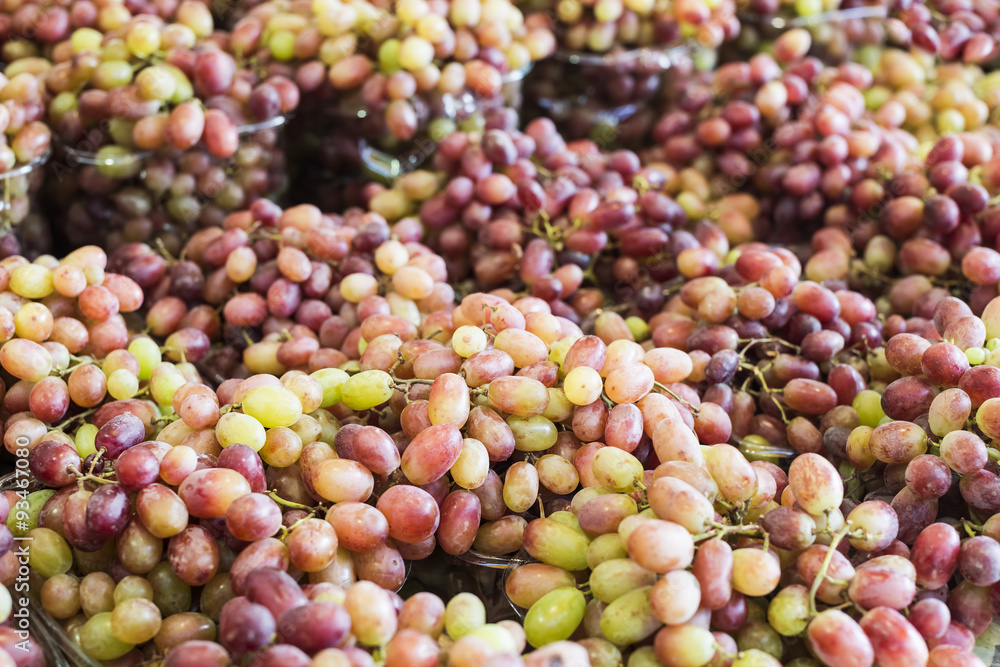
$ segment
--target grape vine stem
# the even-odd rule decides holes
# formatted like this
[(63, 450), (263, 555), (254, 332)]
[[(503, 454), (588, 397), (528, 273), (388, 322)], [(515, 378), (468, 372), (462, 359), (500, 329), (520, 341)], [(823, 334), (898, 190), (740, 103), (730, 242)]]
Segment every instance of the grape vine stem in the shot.
[(695, 417), (699, 416), (699, 408), (680, 396), (665, 385), (657, 381), (654, 381), (654, 387), (666, 393), (673, 399), (686, 406), (692, 413)]
[(809, 606), (810, 616), (814, 616), (817, 614), (816, 603), (816, 595), (821, 584), (826, 579), (826, 575), (838, 545), (851, 529), (846, 524), (833, 535), (823, 562), (813, 582), (809, 592)]

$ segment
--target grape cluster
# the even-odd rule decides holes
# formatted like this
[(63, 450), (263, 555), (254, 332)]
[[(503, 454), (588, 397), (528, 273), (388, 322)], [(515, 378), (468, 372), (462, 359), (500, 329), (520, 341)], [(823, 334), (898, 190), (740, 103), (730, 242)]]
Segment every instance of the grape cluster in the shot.
[(281, 73), (264, 73), (228, 51), (227, 41), (213, 39), (213, 21), (206, 5), (189, 0), (179, 4), (174, 22), (142, 13), (104, 31), (80, 26), (53, 48), (53, 62), (44, 73), (47, 119), (60, 142), (53, 164), (52, 190), (59, 214), (66, 219), (64, 231), (74, 247), (100, 236), (110, 249), (127, 242), (160, 239), (177, 252), (185, 236), (204, 224), (219, 224), (224, 213), (246, 207), (258, 197), (281, 190), (284, 158), (275, 131), (298, 105), (299, 91), (291, 79)]
[(965, 63), (984, 64), (995, 63), (998, 56), (998, 40), (1000, 36), (1000, 12), (992, 3), (980, 2), (954, 4), (932, 0), (926, 3), (896, 2), (891, 5), (891, 16), (886, 23), (886, 34), (893, 43), (914, 47), (920, 50), (937, 56), (945, 62), (960, 61)]
[(381, 142), (387, 147), (412, 140), (421, 131), (430, 130), (431, 136), (442, 137), (454, 129), (454, 122), (502, 102), (502, 89), (506, 76), (530, 67), (533, 62), (550, 56), (555, 42), (546, 24), (525, 16), (518, 8), (506, 1), (484, 3), (479, 0), (454, 0), (448, 3), (429, 3), (422, 0), (406, 0), (386, 6), (375, 3), (335, 1), (314, 3), (309, 12), (293, 13), (265, 3), (254, 8), (233, 27), (232, 41), (240, 52), (266, 51), (277, 62), (297, 61), (296, 79), (303, 91), (324, 102), (327, 119), (343, 127), (344, 134)]
[(43, 81), (47, 64), (39, 59), (26, 57), (8, 64), (0, 81), (0, 96), (3, 109), (0, 114), (0, 189), (3, 201), (0, 207), (0, 241), (6, 254), (17, 254), (23, 247), (37, 253), (48, 251), (50, 242), (47, 220), (39, 209), (36, 194), (42, 184), (43, 166), (51, 151), (51, 130), (43, 121), (44, 107), (47, 98)]

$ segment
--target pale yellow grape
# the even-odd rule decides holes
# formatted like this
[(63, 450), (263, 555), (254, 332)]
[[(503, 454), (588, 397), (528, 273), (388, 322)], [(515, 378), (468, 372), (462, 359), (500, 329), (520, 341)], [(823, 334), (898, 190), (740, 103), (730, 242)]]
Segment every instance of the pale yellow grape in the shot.
[(341, 387), (342, 401), (346, 406), (354, 410), (368, 410), (390, 399), (393, 391), (393, 384), (391, 376), (386, 372), (379, 370), (366, 370), (358, 373), (347, 380)]
[(51, 270), (44, 266), (36, 264), (27, 264), (15, 268), (10, 275), (9, 289), (19, 296), (37, 300), (50, 295), (54, 290), (53, 274)]
[(124, 400), (134, 397), (139, 388), (139, 380), (133, 373), (126, 369), (121, 368), (116, 370), (108, 377), (107, 384), (107, 390), (110, 395), (117, 400)]
[(483, 330), (477, 327), (469, 325), (464, 325), (455, 330), (452, 336), (452, 346), (455, 352), (461, 357), (466, 358), (478, 352), (485, 350), (488, 342), (487, 336)]
[(552, 344), (549, 349), (547, 360), (557, 364), (560, 368), (560, 373), (562, 373), (562, 367), (567, 353), (574, 343), (583, 336), (568, 336)]
[(598, 371), (586, 366), (578, 366), (570, 371), (565, 377), (563, 389), (567, 399), (574, 404), (579, 406), (588, 405), (600, 399), (604, 383)]
[(350, 376), (345, 371), (335, 368), (326, 368), (314, 372), (310, 375), (319, 382), (322, 388), (323, 394), (322, 402), (320, 407), (325, 408), (336, 404), (341, 401), (341, 390), (344, 383)]
[(257, 420), (265, 428), (288, 427), (295, 423), (302, 415), (302, 404), (298, 397), (292, 392), (284, 387), (266, 386), (261, 386), (250, 390), (244, 397), (242, 403), (243, 412)]
[(139, 380), (149, 380), (153, 369), (162, 362), (162, 354), (158, 345), (150, 338), (145, 336), (141, 336), (134, 339), (128, 346), (128, 350), (136, 359), (139, 363), (140, 367)]
[(352, 303), (358, 303), (368, 296), (378, 295), (378, 283), (376, 277), (362, 273), (355, 273), (344, 277), (340, 284), (340, 292), (343, 298)]
[(130, 598), (115, 606), (111, 614), (110, 622), (112, 631), (117, 638), (125, 643), (140, 644), (149, 641), (154, 637), (161, 627), (162, 619), (160, 610), (152, 601), (142, 598)]
[(13, 602), (9, 590), (5, 587), (0, 587), (0, 613), (0, 622), (6, 621), (10, 616), (12, 610)]
[(221, 446), (225, 447), (239, 443), (246, 444), (257, 452), (263, 447), (266, 441), (266, 431), (259, 421), (252, 416), (235, 412), (230, 412), (221, 416), (215, 427), (215, 432)]
[(549, 402), (541, 416), (555, 423), (564, 422), (572, 417), (576, 406), (568, 400), (564, 391), (560, 388), (556, 387), (547, 389)]
[(160, 406), (171, 406), (174, 392), (188, 382), (186, 379), (174, 365), (168, 362), (163, 362), (156, 366), (150, 376), (149, 387), (153, 398)]
[[(382, 244), (375, 250), (374, 257), (376, 265), (380, 271), (388, 275), (392, 275), (396, 271), (406, 265), (409, 260), (409, 253), (404, 245), (400, 242), (396, 240), (389, 240)], [(415, 0), (418, 2), (423, 2), (423, 0)], [(398, 5), (401, 9), (402, 4)]]
[(627, 493), (635, 490), (641, 484), (644, 477), (644, 471), (642, 463), (631, 454), (614, 447), (603, 447), (598, 451), (591, 464), (592, 472), (602, 486), (620, 493)]
[(96, 51), (100, 49), (104, 36), (101, 32), (92, 28), (79, 28), (73, 32), (70, 39), (72, 48), (74, 53), (78, 53), (82, 51)]
[(481, 16), (481, 7), (480, 0), (452, 0), (450, 8), (449, 16), (451, 23), (455, 28), (472, 27), (479, 24)]
[(476, 596), (470, 593), (460, 593), (448, 601), (445, 612), (445, 629), (450, 637), (457, 640), (473, 630), (486, 624), (486, 610), (481, 600)]
[(517, 640), (508, 629), (501, 625), (493, 623), (489, 623), (469, 631), (468, 635), (480, 638), (487, 642), (492, 648), (498, 652), (505, 653), (503, 652), (518, 654), (522, 649), (518, 648)]
[(427, 40), (416, 35), (410, 35), (403, 40), (400, 47), (399, 58), (400, 65), (405, 69), (409, 71), (417, 71), (429, 65), (433, 62), (434, 54), (434, 46)]
[(396, 14), (400, 21), (408, 25), (413, 25), (423, 16), (429, 13), (430, 9), (426, 0), (400, 0), (396, 6)]
[(440, 43), (451, 31), (447, 21), (444, 17), (436, 14), (428, 14), (419, 19), (416, 25), (416, 30), (417, 34), (435, 44)]
[(23, 305), (14, 315), (15, 333), (16, 337), (28, 339), (38, 343), (45, 342), (51, 333), (53, 326), (53, 316), (47, 307), (41, 303), (30, 302)]
[(452, 478), (457, 485), (466, 489), (475, 489), (480, 487), (485, 481), (489, 473), (490, 463), (488, 451), (482, 442), (473, 438), (463, 438), (462, 451), (450, 470)]
[(422, 318), (418, 305), (411, 299), (403, 296), (395, 292), (388, 292), (385, 297), (390, 306), (390, 314), (404, 319), (419, 327), (422, 322)]

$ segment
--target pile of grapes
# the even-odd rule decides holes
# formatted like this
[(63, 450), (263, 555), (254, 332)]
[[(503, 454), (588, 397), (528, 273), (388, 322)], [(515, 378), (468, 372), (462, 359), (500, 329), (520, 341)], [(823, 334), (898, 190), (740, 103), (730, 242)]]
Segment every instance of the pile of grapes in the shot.
[[(210, 3), (200, 0), (0, 1), (0, 395), (0, 667), (227, 667), (979, 667), (995, 660), (1000, 592), (1000, 5), (988, 0), (705, 1), (701, 0), (335, 0)], [(361, 170), (373, 145), (393, 164), (376, 183)]]

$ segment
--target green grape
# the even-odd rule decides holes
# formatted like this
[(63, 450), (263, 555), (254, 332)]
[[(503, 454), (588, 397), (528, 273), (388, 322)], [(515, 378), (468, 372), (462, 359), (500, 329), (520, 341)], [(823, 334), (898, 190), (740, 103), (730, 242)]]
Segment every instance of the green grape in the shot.
[(652, 586), (646, 586), (631, 591), (619, 597), (609, 604), (602, 614), (600, 625), (602, 633), (611, 642), (622, 646), (639, 642), (653, 634), (661, 624), (652, 612), (651, 603)]
[(614, 447), (602, 447), (592, 461), (592, 472), (601, 485), (620, 493), (627, 493), (633, 491), (641, 485), (644, 477), (644, 471), (642, 463), (628, 452)]
[(180, 104), (191, 99), (194, 95), (193, 85), (190, 80), (183, 71), (176, 67), (170, 66), (170, 70), (175, 79), (175, 91), (169, 101), (175, 105)]
[(856, 395), (852, 402), (852, 406), (858, 414), (861, 424), (873, 428), (877, 427), (881, 420), (886, 416), (881, 406), (881, 396), (878, 392), (871, 390), (863, 390)]
[(558, 432), (554, 423), (541, 415), (530, 417), (521, 417), (514, 415), (507, 419), (507, 423), (513, 434), (515, 441), (515, 449), (519, 451), (535, 452), (550, 449), (556, 442)]
[(450, 637), (457, 640), (473, 630), (486, 625), (486, 612), (484, 604), (477, 596), (470, 593), (460, 593), (451, 599), (447, 604), (445, 611), (445, 629)]
[(92, 454), (97, 454), (97, 448), (94, 444), (99, 429), (92, 424), (85, 424), (77, 429), (73, 441), (76, 446), (76, 453), (79, 454), (81, 459), (85, 459)]
[(177, 92), (177, 78), (166, 66), (155, 65), (142, 70), (136, 75), (135, 86), (141, 98), (151, 101), (165, 101), (169, 99)]
[(129, 345), (127, 349), (136, 359), (140, 364), (139, 380), (149, 380), (153, 370), (156, 366), (162, 362), (162, 356), (161, 351), (157, 343), (150, 338), (145, 336), (141, 336), (134, 339)]
[(587, 649), (592, 667), (620, 667), (623, 663), (622, 654), (619, 649), (607, 640), (600, 638), (587, 638), (577, 642)]
[(582, 532), (577, 516), (571, 512), (567, 511), (560, 511), (550, 514), (549, 518), (555, 521), (573, 529)]
[(627, 558), (618, 558), (602, 562), (594, 568), (589, 579), (591, 591), (596, 599), (609, 604), (632, 590), (645, 586), (652, 586), (656, 581), (656, 574), (643, 568), (633, 561)]
[(531, 556), (547, 564), (571, 571), (583, 570), (587, 568), (586, 555), (589, 540), (583, 532), (561, 523), (550, 517), (533, 521), (526, 527), (523, 536), (524, 547)]
[(245, 414), (254, 418), (265, 428), (288, 427), (294, 424), (302, 415), (302, 407), (301, 400), (292, 392), (284, 387), (268, 386), (261, 386), (251, 389), (244, 397), (242, 403), (242, 409)]
[(360, 372), (346, 380), (341, 387), (342, 399), (343, 404), (354, 410), (368, 410), (390, 399), (394, 390), (391, 376), (386, 372), (379, 370), (368, 370)]
[(119, 640), (112, 631), (112, 612), (102, 612), (91, 617), (79, 630), (79, 641), (82, 648), (88, 655), (97, 660), (115, 660), (132, 650), (133, 645)]
[(637, 342), (641, 342), (650, 336), (650, 332), (649, 325), (640, 317), (632, 316), (625, 319), (625, 322)]
[(578, 513), (581, 508), (590, 500), (599, 496), (611, 494), (613, 492), (597, 485), (593, 487), (585, 487), (579, 490), (574, 496), (571, 504), (573, 512)]
[(384, 41), (379, 47), (378, 54), (379, 67), (384, 74), (388, 75), (401, 70), (400, 59), (400, 52), (402, 44), (400, 40), (392, 38)]
[(645, 646), (639, 648), (631, 653), (627, 662), (627, 667), (662, 667), (662, 663), (658, 660), (655, 649), (650, 646)]
[(277, 31), (272, 34), (268, 40), (268, 47), (275, 59), (285, 62), (290, 61), (294, 56), (294, 51), (296, 35), (289, 31)]
[(155, 367), (150, 376), (149, 385), (152, 397), (160, 406), (171, 406), (174, 393), (188, 381), (170, 362), (162, 362)]
[(615, 559), (628, 558), (628, 552), (620, 536), (616, 532), (597, 536), (589, 545), (587, 551), (587, 559), (588, 567), (592, 570), (602, 563)]
[(239, 443), (246, 444), (256, 451), (260, 451), (266, 441), (266, 432), (264, 428), (254, 417), (244, 414), (233, 412), (228, 412), (220, 418), (215, 427), (216, 436), (221, 446), (225, 447)]
[(126, 369), (117, 369), (107, 378), (107, 389), (109, 394), (114, 398), (118, 400), (124, 400), (134, 397), (139, 388), (139, 380), (132, 372)]
[(31, 541), (28, 557), (29, 566), (45, 578), (49, 578), (69, 571), (73, 564), (73, 552), (66, 540), (53, 530), (46, 528), (34, 528), (27, 533), (27, 539)]
[(736, 634), (737, 645), (741, 651), (747, 651), (753, 649), (758, 649), (775, 657), (780, 660), (783, 653), (784, 647), (781, 635), (765, 621), (752, 621), (744, 624)]
[(800, 16), (811, 16), (820, 13), (823, 9), (823, 4), (822, 0), (795, 0), (794, 4), (796, 13)]
[(757, 649), (748, 649), (750, 650), (740, 652), (735, 660), (730, 667), (782, 667), (782, 663), (777, 659), (765, 652)]
[(173, 571), (168, 561), (161, 561), (145, 576), (153, 588), (153, 601), (160, 610), (164, 617), (188, 611), (191, 607), (192, 595), (191, 587), (180, 579)]
[(323, 399), (320, 407), (325, 408), (341, 402), (341, 388), (345, 381), (350, 377), (345, 371), (335, 368), (321, 369), (311, 374), (311, 377), (319, 381), (323, 391)]
[(767, 614), (767, 620), (774, 629), (782, 635), (791, 637), (799, 635), (804, 632), (808, 624), (809, 612), (809, 591), (804, 586), (795, 584), (781, 589), (769, 603)]
[(55, 494), (55, 489), (43, 489), (29, 494), (24, 499), (20, 500), (11, 508), (7, 518), (7, 526), (15, 537), (25, 537), (29, 532), (37, 527), (39, 514), (45, 502)]
[(472, 630), (466, 634), (482, 639), (488, 643), (493, 649), (499, 653), (509, 652), (514, 653), (518, 652), (517, 642), (511, 632), (502, 626), (496, 624), (488, 623)]
[(563, 587), (548, 593), (532, 605), (524, 619), (524, 628), (528, 643), (535, 647), (540, 647), (553, 642), (565, 640), (571, 636), (582, 621), (586, 610), (586, 600), (582, 592), (574, 587)]

